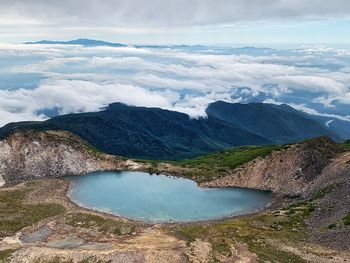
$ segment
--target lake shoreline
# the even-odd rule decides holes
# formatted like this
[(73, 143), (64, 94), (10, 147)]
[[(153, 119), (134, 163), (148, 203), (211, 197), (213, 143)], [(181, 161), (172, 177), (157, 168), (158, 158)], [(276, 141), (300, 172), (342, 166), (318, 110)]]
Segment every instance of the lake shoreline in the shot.
[[(229, 215), (211, 219), (189, 220), (168, 220), (152, 222), (151, 220), (146, 220), (125, 216), (118, 214), (102, 209), (91, 207), (75, 200), (71, 196), (73, 188), (73, 182), (63, 178), (63, 181), (68, 184), (68, 186), (65, 194), (65, 198), (72, 204), (76, 206), (95, 213), (99, 213), (110, 216), (114, 217), (117, 219), (124, 219), (128, 221), (138, 223), (142, 223), (148, 225), (179, 225), (198, 224), (214, 222), (220, 222), (231, 219), (240, 218), (253, 215), (259, 214), (263, 212), (268, 210), (270, 207), (275, 206), (277, 199), (275, 198), (275, 194), (272, 193), (270, 197), (271, 198), (264, 206), (257, 208), (253, 208), (235, 215)], [(167, 178), (181, 179), (191, 181), (196, 183), (199, 188), (206, 189), (214, 189), (212, 188), (202, 187), (193, 180), (186, 178), (172, 175), (160, 174), (153, 174), (153, 176), (163, 176)], [(236, 189), (262, 191), (257, 189), (252, 189), (240, 187), (217, 187), (217, 189), (231, 188)], [(85, 175), (79, 175), (80, 177)]]

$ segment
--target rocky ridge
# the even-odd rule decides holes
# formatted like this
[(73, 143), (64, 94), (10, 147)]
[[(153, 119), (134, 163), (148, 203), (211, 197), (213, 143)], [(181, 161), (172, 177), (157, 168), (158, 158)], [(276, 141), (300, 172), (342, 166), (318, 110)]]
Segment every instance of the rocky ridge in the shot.
[(233, 170), (229, 171), (222, 177), (206, 183), (203, 183), (202, 186), (209, 187), (241, 187), (273, 191), (274, 193), (292, 196), (300, 196), (305, 190), (318, 176), (326, 165), (328, 165), (331, 161), (340, 151), (339, 145), (327, 137), (320, 137), (298, 144), (292, 145), (285, 149), (274, 152), (266, 157), (259, 157)]
[(15, 132), (0, 142), (0, 179), (2, 183), (7, 182), (13, 182), (47, 177), (50, 178), (58, 178), (66, 176), (73, 176), (101, 170), (137, 170), (145, 166), (132, 161), (101, 153), (95, 149), (78, 137), (67, 132), (61, 131), (29, 131)]

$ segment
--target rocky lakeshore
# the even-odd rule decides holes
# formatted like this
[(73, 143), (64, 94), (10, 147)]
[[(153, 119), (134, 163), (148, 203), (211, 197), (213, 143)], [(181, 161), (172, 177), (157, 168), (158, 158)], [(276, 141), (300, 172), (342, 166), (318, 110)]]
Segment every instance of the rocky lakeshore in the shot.
[[(148, 224), (128, 220), (107, 214), (97, 212), (82, 208), (70, 202), (66, 195), (68, 182), (58, 179), (41, 179), (27, 183), (22, 183), (12, 187), (0, 189), (0, 197), (3, 205), (4, 201), (3, 195), (13, 192), (17, 194), (22, 191), (28, 191), (21, 203), (35, 210), (46, 205), (55, 205), (54, 213), (13, 232), (2, 233), (2, 238), (0, 242), (0, 257), (6, 252), (11, 252), (8, 262), (137, 262), (211, 262), (215, 259), (221, 262), (259, 262), (260, 258), (277, 257), (285, 258), (288, 260), (276, 262), (345, 262), (350, 260), (350, 254), (345, 246), (341, 249), (333, 244), (325, 244), (316, 241), (318, 232), (314, 230), (319, 228), (311, 223), (315, 215), (312, 211), (310, 218), (310, 228), (306, 225), (302, 225), (299, 216), (305, 217), (310, 208), (310, 204), (306, 203), (293, 205), (289, 202), (279, 208), (269, 209), (256, 214), (248, 215), (235, 218), (208, 222), (177, 224)], [(339, 229), (331, 230), (337, 233), (346, 230), (339, 226)], [(267, 256), (264, 251), (271, 251), (275, 251)], [(321, 197), (317, 202), (323, 202)], [(344, 243), (343, 239), (338, 245)]]

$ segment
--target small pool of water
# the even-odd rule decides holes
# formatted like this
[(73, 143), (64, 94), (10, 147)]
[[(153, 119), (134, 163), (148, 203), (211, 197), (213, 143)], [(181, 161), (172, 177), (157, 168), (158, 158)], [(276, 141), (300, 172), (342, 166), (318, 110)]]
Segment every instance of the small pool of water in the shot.
[(93, 209), (106, 212), (120, 216), (154, 223), (159, 222), (175, 222), (208, 220), (221, 218), (248, 213), (263, 207), (271, 200), (271, 196), (270, 192), (237, 188), (211, 189), (205, 189), (198, 187), (195, 182), (187, 179), (179, 178), (167, 177), (163, 175), (151, 175), (147, 173), (137, 172), (125, 172), (101, 172), (91, 173), (87, 175), (67, 178), (73, 184), (69, 196), (72, 201), (82, 206)]

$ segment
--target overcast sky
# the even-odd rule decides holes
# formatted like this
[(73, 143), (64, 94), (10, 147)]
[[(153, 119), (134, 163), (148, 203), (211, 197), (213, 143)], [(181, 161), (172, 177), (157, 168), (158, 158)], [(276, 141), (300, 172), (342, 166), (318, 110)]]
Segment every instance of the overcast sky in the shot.
[(350, 0), (344, 0), (234, 0), (102, 0), (0, 0), (0, 42), (8, 42), (12, 43), (43, 39), (58, 39), (62, 40), (80, 37), (98, 38), (111, 41), (116, 41), (128, 43), (142, 43), (165, 44), (180, 43), (197, 44), (238, 44), (242, 43), (271, 44), (291, 43), (295, 44), (316, 43), (338, 43), (342, 44), (350, 42)]

